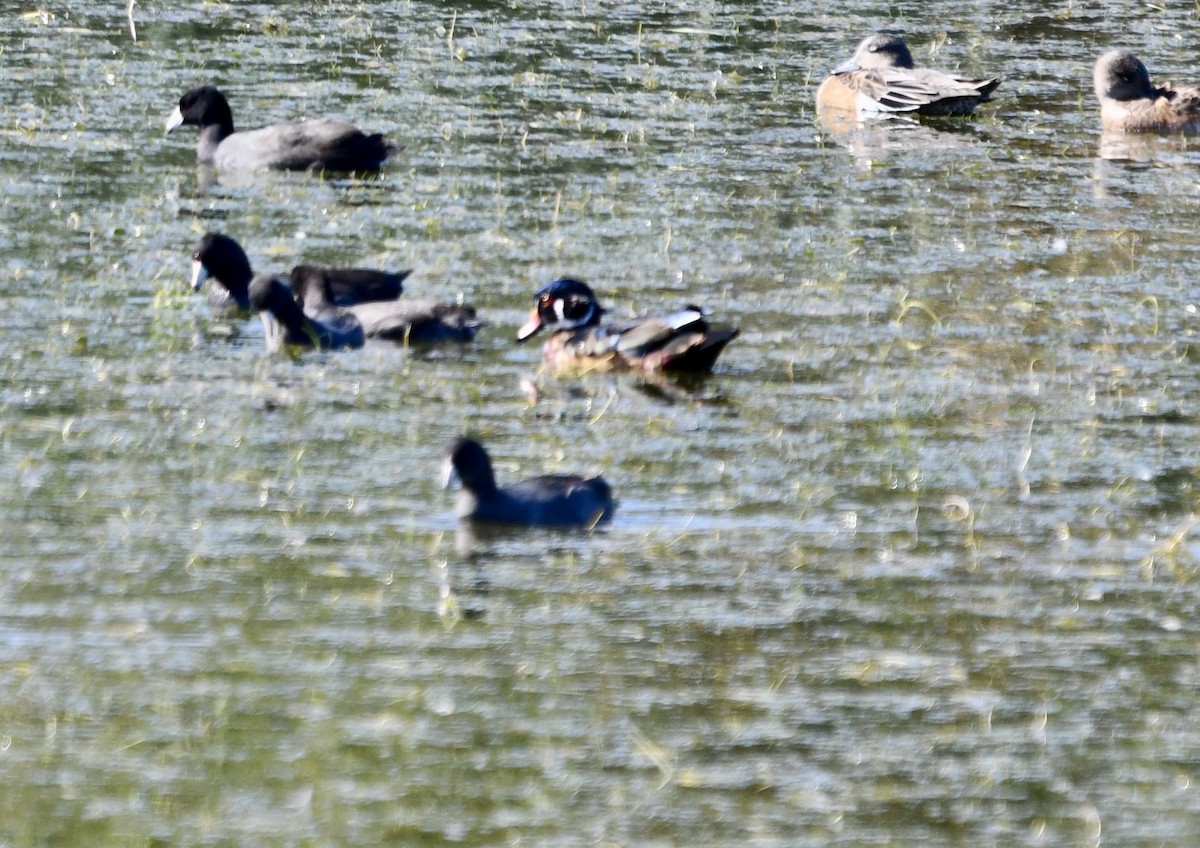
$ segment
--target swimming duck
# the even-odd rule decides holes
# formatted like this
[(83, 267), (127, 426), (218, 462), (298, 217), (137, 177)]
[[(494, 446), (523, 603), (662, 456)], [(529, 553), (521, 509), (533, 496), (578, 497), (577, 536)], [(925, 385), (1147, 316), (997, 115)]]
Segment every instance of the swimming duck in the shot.
[(443, 454), (443, 488), (448, 487), (456, 478), (462, 486), (455, 510), (460, 519), (529, 526), (572, 527), (592, 527), (611, 518), (614, 508), (610, 486), (600, 477), (585, 478), (572, 475), (546, 475), (530, 478), (505, 487), (497, 486), (489, 454), (479, 442), (466, 437), (455, 437), (446, 444)]
[[(223, 234), (209, 232), (197, 242), (192, 255), (192, 291), (198, 291), (209, 278), (220, 284), (210, 288), (209, 304), (218, 309), (250, 309), (248, 287), (253, 275), (250, 262), (245, 252), (235, 239)], [(403, 283), (410, 271), (389, 272), (379, 270), (355, 268), (319, 268), (325, 279), (332, 303), (336, 305), (393, 300), (403, 292)], [(297, 266), (291, 273), (291, 283), (295, 291), (298, 284), (298, 272), (306, 276), (314, 266)]]
[(543, 361), (557, 369), (619, 369), (648, 371), (667, 370), (701, 372), (711, 370), (717, 358), (727, 344), (739, 334), (736, 328), (710, 326), (699, 307), (691, 305), (670, 316), (641, 318), (618, 324), (600, 325), (603, 310), (591, 288), (576, 279), (562, 278), (544, 286), (535, 293), (536, 304), (529, 319), (517, 332), (517, 342), (524, 342), (547, 327), (553, 333), (543, 346)]
[(914, 113), (927, 116), (960, 116), (970, 114), (979, 103), (987, 101), (1002, 81), (996, 78), (984, 79), (963, 78), (935, 70), (915, 67), (910, 51), (899, 36), (877, 32), (860, 43), (851, 59), (834, 69), (818, 88), (816, 98), (818, 108), (836, 110), (864, 117), (904, 113)]
[(200, 133), (197, 151), (199, 164), (224, 169), (265, 169), (364, 172), (377, 171), (396, 148), (386, 142), (381, 134), (366, 134), (351, 123), (328, 118), (321, 118), (274, 124), (250, 131), (236, 132), (228, 101), (218, 89), (209, 84), (190, 89), (184, 94), (165, 124), (167, 134), (184, 125), (198, 126)]
[(448, 341), (468, 342), (474, 338), (480, 326), (475, 309), (471, 306), (428, 299), (414, 300), (402, 299), (345, 305), (338, 310), (332, 296), (330, 275), (325, 269), (303, 265), (293, 269), (291, 277), (295, 292), (306, 314), (320, 318), (331, 309), (352, 315), (358, 320), (367, 337), (411, 344), (421, 344)]
[(363, 328), (352, 315), (330, 313), (318, 319), (306, 316), (287, 282), (272, 275), (258, 275), (250, 282), (248, 293), (251, 308), (257, 311), (263, 324), (267, 352), (275, 352), (287, 345), (316, 348), (322, 350), (363, 347), (364, 342)]
[(1104, 129), (1131, 132), (1167, 132), (1200, 133), (1200, 88), (1193, 86), (1173, 87), (1169, 85), (1157, 88), (1152, 84), (1146, 67), (1133, 53), (1123, 50), (1110, 50), (1098, 57), (1094, 70), (1094, 88), (1101, 107), (1101, 121)]

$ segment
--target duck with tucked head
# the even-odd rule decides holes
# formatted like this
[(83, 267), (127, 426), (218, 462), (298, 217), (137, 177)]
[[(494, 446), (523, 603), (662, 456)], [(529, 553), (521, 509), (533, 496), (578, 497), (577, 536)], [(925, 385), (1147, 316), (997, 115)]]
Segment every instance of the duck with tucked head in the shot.
[(590, 528), (611, 518), (615, 506), (609, 485), (600, 477), (585, 478), (573, 475), (545, 475), (531, 478), (503, 487), (497, 485), (489, 455), (480, 443), (467, 437), (455, 437), (446, 444), (443, 455), (443, 487), (448, 487), (457, 479), (462, 486), (455, 511), (460, 519), (511, 525)]
[(227, 170), (257, 170), (261, 169), (359, 172), (376, 172), (396, 148), (386, 142), (381, 134), (367, 134), (351, 123), (328, 118), (321, 118), (274, 124), (250, 131), (236, 132), (228, 101), (218, 89), (209, 84), (190, 89), (184, 94), (165, 124), (167, 134), (184, 125), (197, 126), (200, 132), (197, 152), (199, 164)]
[(480, 326), (475, 309), (468, 305), (424, 299), (405, 299), (351, 304), (336, 308), (329, 271), (312, 266), (299, 266), (293, 270), (291, 278), (297, 296), (306, 314), (320, 318), (332, 311), (351, 315), (358, 320), (366, 337), (407, 344), (427, 344), (446, 341), (468, 342), (473, 340)]
[[(197, 242), (192, 255), (192, 290), (198, 292), (209, 279), (218, 284), (209, 288), (209, 304), (216, 309), (250, 309), (248, 285), (254, 276), (250, 261), (241, 245), (231, 237), (210, 231)], [(410, 271), (389, 272), (380, 270), (357, 268), (318, 268), (324, 277), (331, 302), (339, 306), (367, 302), (395, 300), (403, 292), (403, 283)], [(291, 273), (291, 284), (295, 290), (299, 284), (299, 277), (309, 274), (312, 266), (297, 266)]]
[(617, 370), (709, 372), (725, 346), (739, 334), (736, 328), (710, 326), (699, 307), (690, 305), (675, 314), (659, 317), (645, 317), (618, 324), (602, 325), (601, 319), (604, 312), (591, 288), (576, 279), (564, 278), (548, 284), (535, 293), (536, 304), (528, 321), (518, 330), (517, 341), (522, 343), (546, 328), (552, 334), (542, 347), (545, 364), (557, 369)]
[(287, 282), (273, 275), (259, 275), (251, 281), (248, 291), (251, 308), (257, 312), (263, 324), (267, 352), (275, 352), (289, 345), (324, 350), (361, 348), (365, 341), (362, 325), (351, 315), (331, 313), (318, 319), (306, 315)]
[(864, 118), (910, 113), (928, 116), (968, 116), (979, 103), (987, 101), (1001, 82), (998, 78), (980, 79), (964, 78), (933, 69), (916, 68), (910, 51), (900, 36), (877, 32), (860, 43), (851, 59), (834, 69), (818, 88), (816, 98), (818, 109), (833, 110)]
[(1111, 50), (1098, 57), (1094, 70), (1094, 87), (1101, 109), (1101, 121), (1105, 130), (1131, 132), (1176, 132), (1192, 134), (1200, 133), (1200, 86), (1155, 87), (1144, 64), (1133, 53), (1123, 50)]

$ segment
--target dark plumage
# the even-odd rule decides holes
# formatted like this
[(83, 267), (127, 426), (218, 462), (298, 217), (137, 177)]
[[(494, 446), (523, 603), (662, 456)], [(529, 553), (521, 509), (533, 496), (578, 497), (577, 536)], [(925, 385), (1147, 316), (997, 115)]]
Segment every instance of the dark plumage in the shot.
[(459, 518), (479, 521), (530, 526), (573, 527), (591, 527), (611, 518), (614, 507), (610, 486), (600, 477), (586, 478), (568, 475), (546, 475), (532, 478), (504, 487), (497, 486), (488, 452), (477, 442), (464, 436), (449, 440), (445, 447), (443, 457), (443, 485), (448, 486), (457, 477), (463, 487), (458, 499), (456, 511)]
[(168, 133), (182, 125), (198, 126), (200, 134), (197, 150), (199, 163), (229, 170), (262, 169), (365, 172), (377, 171), (395, 148), (386, 142), (381, 134), (366, 134), (349, 122), (325, 118), (274, 124), (255, 130), (236, 133), (230, 108), (224, 95), (213, 86), (205, 85), (187, 91), (165, 124)]
[[(209, 278), (220, 284), (210, 288), (209, 303), (216, 308), (250, 309), (248, 287), (253, 276), (250, 261), (241, 246), (231, 237), (217, 233), (208, 233), (198, 241), (192, 255), (192, 288), (197, 292)], [(364, 302), (394, 300), (403, 291), (403, 282), (411, 271), (390, 272), (356, 268), (320, 268), (302, 264), (291, 271), (291, 285), (297, 290), (298, 277), (306, 277), (312, 273), (322, 273), (332, 304), (339, 306)]]
[(251, 281), (248, 291), (251, 308), (257, 311), (263, 323), (266, 347), (269, 352), (277, 351), (286, 345), (292, 345), (322, 349), (355, 348), (362, 347), (364, 343), (363, 328), (352, 315), (331, 313), (318, 320), (305, 315), (291, 288), (283, 279), (270, 275), (258, 275)]
[[(399, 300), (346, 305), (340, 310), (354, 316), (360, 323), (366, 336), (400, 343), (421, 344), (445, 341), (471, 342), (480, 326), (475, 309), (469, 306), (431, 300)], [(292, 283), (305, 312), (312, 316), (320, 317), (336, 306), (332, 297), (329, 272), (310, 266), (299, 266), (292, 271)]]
[(651, 371), (666, 370), (702, 372), (711, 370), (717, 358), (727, 344), (739, 334), (735, 328), (709, 326), (700, 307), (690, 305), (673, 315), (641, 318), (619, 324), (601, 325), (603, 311), (590, 287), (577, 280), (564, 278), (546, 285), (535, 294), (536, 304), (527, 323), (518, 330), (517, 341), (522, 343), (546, 327), (553, 333), (543, 346), (544, 362), (557, 369), (621, 369)]

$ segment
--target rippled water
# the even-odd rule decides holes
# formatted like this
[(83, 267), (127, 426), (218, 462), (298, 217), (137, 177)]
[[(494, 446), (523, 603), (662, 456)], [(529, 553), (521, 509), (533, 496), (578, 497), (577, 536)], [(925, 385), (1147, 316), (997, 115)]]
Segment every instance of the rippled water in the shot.
[[(0, 522), (7, 551), (0, 568), (0, 844), (1187, 845), (1199, 827), (1196, 500), (1199, 151), (1185, 139), (1102, 148), (1090, 81), (1093, 56), (1116, 44), (1138, 50), (1158, 79), (1196, 80), (1193, 6), (902, 3), (809, 8), (789, 3), (135, 3), (136, 43), (122, 3), (65, 2), (10, 10), (0, 43), (3, 72), (0, 388)], [(264, 357), (257, 322), (219, 319), (185, 286), (191, 244), (209, 228), (234, 234), (263, 271), (303, 260), (415, 268), (408, 291), (473, 301), (491, 324), (468, 349)], [(743, 330), (708, 381), (661, 386), (604, 376), (560, 381), (538, 373), (538, 350), (511, 343), (537, 285), (566, 272), (588, 279), (617, 316), (699, 302)], [(201, 184), (191, 133), (162, 136), (162, 122), (184, 89), (206, 80), (228, 89), (239, 127), (329, 112), (387, 132), (405, 147), (377, 180), (272, 175)], [(831, 135), (814, 121), (811, 96), (824, 72), (880, 26), (904, 32), (919, 62), (1006, 77), (995, 101), (971, 121)], [(506, 480), (546, 470), (604, 472), (622, 499), (614, 523), (596, 534), (509, 533), (466, 539), (436, 478), (441, 442), (462, 430), (482, 437)], [(530, 408), (518, 381), (533, 376), (542, 398)]]

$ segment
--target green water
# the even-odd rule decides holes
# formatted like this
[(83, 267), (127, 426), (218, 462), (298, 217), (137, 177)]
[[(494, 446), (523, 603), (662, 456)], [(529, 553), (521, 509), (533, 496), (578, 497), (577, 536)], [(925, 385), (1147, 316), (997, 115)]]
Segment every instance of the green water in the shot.
[[(789, 3), (135, 3), (133, 41), (124, 3), (74, 2), (4, 8), (0, 224), (0, 533), (0, 845), (1183, 845), (1200, 829), (1196, 503), (1199, 151), (1186, 140), (1102, 149), (1090, 80), (1093, 57), (1116, 44), (1138, 50), (1157, 79), (1200, 80), (1189, 38), (1199, 23), (1191, 5), (895, 3), (805, 7)], [(472, 301), (490, 323), (469, 348), (265, 357), (258, 322), (222, 319), (186, 288), (191, 245), (210, 228), (234, 235), (261, 271), (305, 261), (415, 268), (408, 292)], [(662, 387), (612, 375), (560, 380), (540, 373), (538, 347), (512, 343), (538, 285), (568, 272), (590, 282), (616, 318), (697, 301), (742, 330), (707, 381)], [(351, 118), (404, 146), (379, 178), (359, 181), (292, 174), (201, 180), (191, 132), (161, 133), (181, 92), (203, 81), (223, 86), (240, 128), (319, 113)], [(812, 116), (814, 86), (868, 31), (903, 30), (918, 62), (1005, 77), (995, 101), (968, 122), (830, 136)], [(437, 479), (442, 442), (467, 430), (488, 444), (503, 480), (548, 471), (604, 473), (621, 499), (614, 523), (596, 534), (507, 533), (466, 538)], [(542, 396), (530, 407), (520, 380), (535, 379)]]

